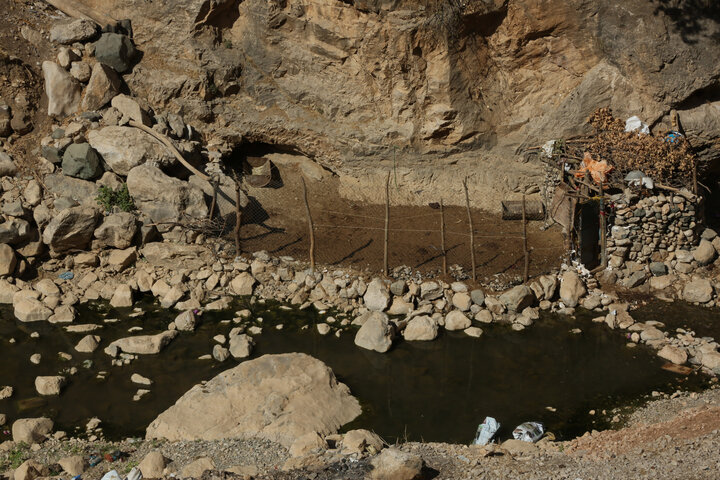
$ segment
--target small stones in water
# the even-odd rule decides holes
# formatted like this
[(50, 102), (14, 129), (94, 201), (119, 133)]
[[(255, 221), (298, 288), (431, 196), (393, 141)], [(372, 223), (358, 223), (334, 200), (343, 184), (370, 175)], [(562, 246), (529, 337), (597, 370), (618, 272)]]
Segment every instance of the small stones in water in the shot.
[(138, 389), (136, 393), (133, 397), (133, 401), (139, 401), (141, 398), (151, 392), (149, 391), (151, 390), (143, 389)]
[(574, 328), (570, 330), (571, 335), (572, 334), (578, 334), (582, 333), (582, 330), (579, 328)]
[(142, 385), (149, 386), (153, 384), (152, 380), (139, 374), (135, 373), (134, 372), (131, 376), (131, 382)]
[(320, 335), (327, 335), (330, 331), (330, 326), (325, 323), (321, 323), (316, 325), (316, 327)]
[(248, 332), (252, 335), (258, 335), (262, 333), (262, 328), (258, 326), (252, 326), (248, 328)]
[(139, 326), (136, 326), (129, 328), (127, 331), (130, 333), (141, 331), (143, 330), (143, 328)]
[(0, 387), (0, 400), (6, 399), (11, 397), (13, 395), (14, 391), (13, 387), (9, 386), (2, 386), (4, 387)]
[(227, 340), (225, 336), (226, 335), (219, 334), (215, 336), (214, 335), (213, 339), (215, 342), (221, 345), (223, 345), (225, 344)]
[(63, 360), (68, 361), (72, 359), (72, 357), (70, 354), (63, 352), (58, 352), (58, 355), (62, 361)]
[(30, 362), (36, 365), (37, 365), (41, 362), (42, 356), (40, 353), (36, 353), (30, 356)]
[(30, 337), (36, 339), (40, 337), (40, 334), (37, 332), (32, 332), (30, 335)]
[(230, 356), (229, 350), (225, 348), (220, 345), (214, 345), (212, 352), (212, 357), (219, 362), (223, 362), (227, 360)]
[(283, 324), (279, 324), (275, 326), (276, 330), (281, 330), (285, 327), (284, 326)]
[(464, 330), (464, 333), (471, 337), (478, 338), (483, 334), (483, 330), (478, 327), (477, 327), (472, 326)]

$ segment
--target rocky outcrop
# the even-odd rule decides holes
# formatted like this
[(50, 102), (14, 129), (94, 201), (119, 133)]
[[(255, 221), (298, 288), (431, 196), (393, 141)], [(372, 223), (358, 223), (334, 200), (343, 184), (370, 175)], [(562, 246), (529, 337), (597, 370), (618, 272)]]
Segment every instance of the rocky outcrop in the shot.
[[(137, 38), (143, 38), (143, 62), (151, 67), (127, 78), (132, 91), (159, 106), (172, 102), (204, 123), (203, 129), (236, 145), (239, 138), (299, 150), (340, 174), (347, 183), (342, 194), (381, 198), (381, 188), (356, 188), (360, 186), (378, 187), (385, 175), (372, 176), (378, 161), (397, 153), (399, 177), (425, 186), (412, 202), (436, 201), (436, 194), (465, 172), (481, 194), (478, 199), (483, 208), (498, 209), (501, 196), (521, 193), (539, 182), (538, 165), (507, 160), (519, 147), (587, 131), (586, 117), (599, 106), (610, 106), (620, 118), (636, 114), (653, 127), (665, 126), (669, 109), (678, 108), (689, 134), (701, 140), (702, 149), (717, 153), (713, 142), (720, 135), (715, 90), (718, 74), (718, 21), (696, 1), (675, 10), (666, 2), (626, 1), (619, 10), (615, 1), (473, 0), (455, 3), (436, 0), (269, 2), (263, 0), (229, 1), (182, 0), (166, 4), (104, 0), (103, 10), (117, 18), (131, 18)], [(442, 192), (456, 202), (462, 201), (460, 188)], [(455, 155), (441, 173), (436, 168), (447, 154)], [(177, 55), (167, 55), (168, 44), (186, 47)], [(212, 110), (200, 103), (212, 99)]]
[(310, 432), (326, 435), (334, 432), (343, 425), (357, 417), (361, 412), (360, 406), (344, 384), (337, 382), (333, 373), (325, 364), (305, 354), (292, 353), (279, 355), (265, 355), (257, 359), (245, 362), (220, 374), (202, 386), (198, 385), (186, 393), (171, 407), (156, 418), (147, 429), (145, 438), (165, 438), (171, 440), (210, 440), (251, 435), (272, 440), (288, 447), (298, 438)]

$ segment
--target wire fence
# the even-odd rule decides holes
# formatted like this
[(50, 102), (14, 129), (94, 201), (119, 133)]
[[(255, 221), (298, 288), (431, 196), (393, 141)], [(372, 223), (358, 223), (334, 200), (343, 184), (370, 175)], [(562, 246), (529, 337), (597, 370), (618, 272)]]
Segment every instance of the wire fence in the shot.
[(398, 192), (402, 185), (389, 189), (385, 205), (356, 202), (330, 195), (322, 184), (309, 184), (303, 193), (302, 183), (292, 184), (285, 183), (280, 194), (271, 201), (261, 201), (249, 190), (250, 203), (243, 209), (240, 233), (240, 250), (246, 252), (264, 250), (274, 256), (287, 256), (324, 266), (348, 266), (396, 275), (418, 271), (461, 279), (476, 279), (483, 282), (491, 282), (500, 276), (523, 280), (526, 274), (532, 276), (546, 271), (556, 265), (563, 252), (563, 243), (559, 229), (544, 230), (541, 222), (526, 222), (524, 229), (522, 220), (502, 220), (500, 216), (473, 208), (473, 198), (469, 195), (467, 205), (443, 205), (441, 201), (420, 206), (403, 205), (393, 202), (393, 198), (403, 198)]

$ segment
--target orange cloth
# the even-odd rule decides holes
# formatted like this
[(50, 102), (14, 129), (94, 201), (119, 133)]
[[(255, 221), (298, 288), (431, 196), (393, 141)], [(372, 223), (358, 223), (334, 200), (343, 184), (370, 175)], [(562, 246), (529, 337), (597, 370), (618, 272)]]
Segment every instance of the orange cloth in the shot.
[(589, 173), (593, 181), (598, 184), (607, 182), (607, 175), (612, 171), (613, 167), (608, 165), (606, 161), (595, 161), (588, 152), (585, 152), (581, 166), (575, 174), (575, 177), (580, 178), (585, 178), (586, 173)]

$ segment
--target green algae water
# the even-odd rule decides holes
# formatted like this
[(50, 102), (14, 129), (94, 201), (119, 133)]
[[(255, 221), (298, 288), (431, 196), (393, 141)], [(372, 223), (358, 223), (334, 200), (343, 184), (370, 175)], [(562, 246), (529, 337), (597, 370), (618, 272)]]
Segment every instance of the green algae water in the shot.
[[(9, 422), (22, 417), (51, 416), (57, 427), (70, 433), (82, 432), (89, 418), (100, 417), (107, 438), (144, 436), (144, 427), (194, 385), (238, 364), (233, 358), (223, 363), (198, 357), (211, 353), (215, 334), (227, 334), (235, 325), (229, 321), (236, 309), (248, 307), (254, 312), (250, 323), (264, 327), (257, 337), (252, 359), (264, 354), (304, 352), (326, 362), (361, 402), (364, 413), (347, 428), (365, 428), (377, 432), (387, 441), (412, 440), (470, 443), (483, 417), (492, 416), (502, 423), (501, 436), (508, 437), (513, 428), (524, 421), (540, 421), (559, 438), (568, 438), (605, 425), (588, 411), (631, 404), (651, 392), (701, 388), (707, 379), (701, 375), (681, 376), (661, 369), (662, 361), (644, 345), (628, 349), (623, 333), (590, 322), (591, 314), (579, 314), (577, 320), (547, 313), (525, 331), (515, 332), (503, 325), (484, 325), (480, 339), (445, 331), (433, 342), (398, 342), (386, 355), (363, 350), (353, 344), (354, 330), (321, 337), (314, 326), (325, 319), (310, 310), (287, 309), (275, 303), (249, 305), (240, 299), (229, 312), (204, 313), (195, 333), (183, 333), (158, 355), (142, 356), (127, 366), (116, 367), (102, 350), (113, 340), (133, 334), (153, 334), (163, 331), (178, 313), (165, 311), (149, 298), (139, 302), (145, 313), (133, 318), (130, 311), (117, 311), (104, 304), (81, 305), (76, 323), (98, 323), (104, 327), (92, 333), (102, 337), (100, 348), (92, 354), (79, 354), (73, 347), (86, 333), (68, 333), (59, 324), (17, 322), (8, 307), (0, 308), (0, 386), (11, 385), (15, 390), (13, 397), (0, 401), (0, 413), (7, 414)], [(39, 397), (35, 391), (34, 380), (37, 375), (56, 375), (74, 367), (78, 370), (58, 397)], [(129, 379), (134, 372), (154, 380), (151, 387), (135, 385)], [(152, 392), (133, 402), (137, 388), (149, 388)], [(36, 366), (28, 358), (38, 352), (43, 358)], [(73, 355), (71, 360), (61, 360), (58, 351)], [(10, 437), (0, 427), (0, 442)], [(127, 333), (132, 327), (142, 327), (142, 331)], [(114, 323), (102, 323), (109, 318), (120, 319)]]

